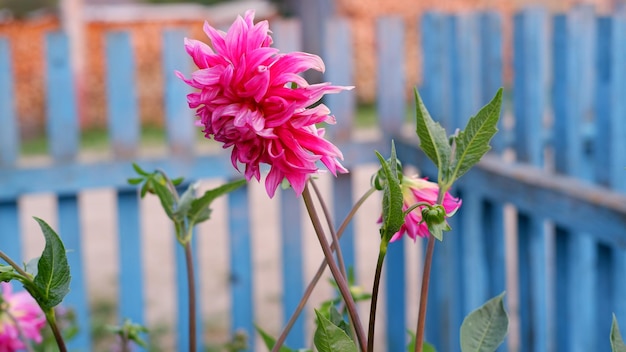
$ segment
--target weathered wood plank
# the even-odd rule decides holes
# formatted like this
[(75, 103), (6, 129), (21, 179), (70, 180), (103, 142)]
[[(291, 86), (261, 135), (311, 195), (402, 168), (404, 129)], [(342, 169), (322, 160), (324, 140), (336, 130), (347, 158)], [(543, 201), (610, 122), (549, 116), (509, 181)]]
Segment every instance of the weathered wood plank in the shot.
[(421, 18), (421, 37), (423, 57), (423, 82), (420, 90), (420, 94), (433, 119), (449, 130), (453, 128), (452, 123), (452, 116), (451, 104), (447, 103), (450, 93), (451, 80), (449, 68), (451, 64), (450, 43), (448, 39), (451, 35), (451, 22), (448, 15), (436, 12), (428, 12)]
[[(229, 238), (231, 293), (232, 300), (231, 301), (231, 333), (241, 329), (249, 336), (255, 336), (253, 324), (254, 320), (253, 289), (253, 279), (251, 249), (249, 205), (248, 191), (247, 187), (243, 187), (230, 193), (227, 198), (229, 218), (228, 220)], [(250, 350), (254, 351), (254, 339), (249, 340), (250, 346)]]
[[(281, 250), (283, 289), (283, 322), (286, 323), (297, 307), (304, 291), (303, 248), (302, 213), (301, 200), (292, 189), (288, 189), (280, 193), (280, 211), (281, 241), (282, 245)], [(306, 336), (305, 323), (308, 316), (304, 310), (290, 332), (286, 344), (294, 348), (306, 345)]]
[(193, 156), (196, 137), (196, 128), (193, 123), (194, 119), (193, 115), (194, 113), (188, 106), (185, 97), (190, 92), (190, 88), (181, 80), (175, 75), (175, 71), (180, 71), (188, 75), (191, 64), (189, 57), (183, 47), (185, 32), (181, 30), (170, 29), (163, 32), (163, 74), (165, 82), (164, 89), (164, 103), (167, 138), (171, 152), (179, 157), (183, 156), (190, 159)]
[[(323, 58), (325, 62), (326, 70), (323, 78), (335, 85), (340, 85), (349, 86), (354, 85), (353, 70), (352, 32), (348, 20), (344, 19), (334, 18), (327, 21), (326, 36), (324, 43)], [(324, 102), (330, 109), (337, 121), (336, 126), (331, 126), (327, 129), (328, 137), (334, 141), (339, 141), (344, 142), (350, 139), (353, 128), (355, 114), (356, 98), (356, 93), (353, 91), (345, 91), (340, 94), (331, 94), (325, 97)]]
[(0, 242), (2, 245), (1, 250), (16, 262), (20, 263), (24, 262), (22, 251), (22, 241), (21, 230), (19, 222), (19, 210), (17, 200), (6, 200), (0, 202)]
[(405, 120), (406, 102), (405, 96), (404, 53), (404, 24), (400, 17), (380, 17), (377, 22), (377, 53), (378, 57), (377, 74), (377, 109), (379, 120), (378, 122), (381, 129), (386, 135), (402, 133), (402, 128)]
[(78, 200), (76, 195), (60, 195), (58, 198), (58, 214), (59, 224), (58, 233), (64, 243), (65, 247), (68, 252), (67, 257), (71, 270), (71, 275), (70, 292), (65, 298), (62, 304), (66, 307), (72, 309), (76, 315), (76, 322), (78, 326), (82, 327), (76, 336), (68, 342), (68, 349), (74, 349), (85, 348), (91, 346), (90, 328), (91, 324), (90, 317), (90, 309), (86, 287), (84, 259), (83, 255), (79, 215)]
[(119, 261), (120, 272), (119, 277), (119, 315), (120, 319), (130, 318), (134, 323), (145, 324), (145, 306), (143, 270), (143, 247), (141, 239), (140, 212), (140, 208), (137, 189), (117, 191), (117, 229), (118, 233)]
[(47, 98), (47, 126), (49, 149), (53, 158), (59, 163), (71, 161), (77, 155), (79, 144), (79, 132), (76, 97), (69, 53), (69, 44), (67, 36), (60, 32), (46, 34), (46, 66), (47, 78), (46, 82)]
[(15, 112), (13, 86), (13, 76), (10, 46), (7, 38), (0, 37), (0, 127), (0, 157), (0, 166), (10, 166), (15, 163), (19, 155), (20, 142), (19, 131), (19, 126)]
[(106, 78), (108, 118), (109, 133), (113, 151), (117, 158), (130, 157), (134, 155), (139, 143), (140, 127), (135, 86), (135, 68), (130, 36), (128, 32), (118, 32), (107, 33), (106, 38), (106, 53), (107, 73)]

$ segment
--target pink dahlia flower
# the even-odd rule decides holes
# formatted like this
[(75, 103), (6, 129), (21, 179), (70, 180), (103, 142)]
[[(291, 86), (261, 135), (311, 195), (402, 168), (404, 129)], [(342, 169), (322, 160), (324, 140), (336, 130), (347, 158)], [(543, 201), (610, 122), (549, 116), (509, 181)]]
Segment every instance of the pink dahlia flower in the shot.
[[(433, 205), (436, 204), (439, 188), (438, 184), (423, 178), (404, 176), (401, 182), (401, 187), (404, 199), (403, 206), (403, 211), (406, 211), (411, 206), (420, 202), (425, 202)], [(417, 237), (427, 238), (430, 233), (427, 224), (422, 219), (422, 210), (425, 206), (421, 206), (410, 212), (405, 218), (405, 222), (397, 233), (395, 233), (389, 241), (393, 242), (401, 238), (405, 233), (415, 241)], [(447, 215), (451, 216), (458, 210), (461, 205), (461, 200), (452, 196), (449, 192), (444, 195), (443, 206)]]
[(13, 293), (10, 283), (0, 283), (1, 292), (0, 293), (0, 352), (11, 352), (20, 350), (26, 347), (21, 339), (20, 330), (24, 337), (37, 343), (42, 341), (41, 331), (46, 323), (44, 315), (42, 311), (34, 299), (25, 291)]
[(245, 179), (260, 178), (260, 163), (268, 164), (271, 168), (265, 180), (266, 191), (271, 198), (281, 181), (286, 178), (299, 196), (302, 192), (308, 176), (318, 171), (317, 162), (321, 162), (334, 174), (348, 172), (339, 161), (344, 158), (339, 149), (324, 138), (324, 129), (315, 126), (321, 122), (335, 124), (335, 119), (324, 104), (315, 105), (325, 94), (336, 93), (353, 87), (334, 86), (329, 83), (310, 84), (298, 74), (310, 69), (324, 72), (324, 64), (320, 57), (303, 52), (279, 53), (279, 49), (271, 48), (272, 41), (267, 20), (254, 24), (254, 11), (248, 11), (243, 18), (238, 17), (226, 34), (205, 23), (204, 29), (213, 47), (197, 40), (185, 39), (185, 48), (199, 69), (191, 74), (189, 80), (177, 71), (178, 76), (197, 91), (187, 95), (188, 105), (196, 110), (198, 126), (203, 126), (206, 138), (211, 138), (222, 143), (224, 148), (232, 147), (231, 162), (238, 171), (240, 164), (245, 164)]

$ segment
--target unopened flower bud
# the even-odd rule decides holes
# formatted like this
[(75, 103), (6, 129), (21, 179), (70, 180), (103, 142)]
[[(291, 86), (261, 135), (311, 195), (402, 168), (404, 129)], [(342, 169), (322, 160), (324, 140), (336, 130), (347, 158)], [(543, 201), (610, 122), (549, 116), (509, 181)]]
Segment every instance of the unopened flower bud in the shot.
[(442, 205), (435, 205), (430, 207), (426, 207), (422, 209), (422, 217), (425, 222), (429, 225), (436, 225), (441, 224), (445, 221), (446, 215), (446, 211)]

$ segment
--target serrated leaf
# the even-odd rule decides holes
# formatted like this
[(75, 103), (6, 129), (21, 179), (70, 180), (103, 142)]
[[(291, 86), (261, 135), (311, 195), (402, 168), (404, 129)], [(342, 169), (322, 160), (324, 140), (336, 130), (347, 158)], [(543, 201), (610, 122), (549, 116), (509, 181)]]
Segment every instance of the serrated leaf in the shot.
[(504, 308), (503, 299), (505, 292), (487, 301), (484, 305), (470, 313), (463, 321), (460, 331), (460, 343), (462, 352), (494, 352), (504, 340), (508, 331), (508, 316)]
[[(392, 143), (391, 157), (389, 162), (385, 160), (379, 152), (375, 152), (381, 164), (382, 169), (386, 179), (383, 191), (383, 222), (380, 230), (381, 236), (384, 241), (388, 242), (391, 238), (401, 227), (404, 223), (404, 215), (402, 210), (403, 202), (403, 197), (396, 169), (397, 160), (395, 152), (395, 147)], [(394, 165), (393, 172), (390, 164)]]
[(455, 181), (472, 168), (491, 148), (489, 144), (492, 138), (497, 131), (497, 126), (500, 115), (502, 100), (502, 88), (500, 88), (494, 97), (489, 103), (479, 110), (477, 114), (469, 120), (464, 130), (454, 137), (456, 145), (452, 169), (451, 182)]
[(443, 241), (443, 232), (445, 231), (449, 231), (450, 229), (449, 225), (444, 222), (440, 224), (430, 225), (428, 227), (431, 234), (433, 236), (439, 241)]
[(192, 201), (191, 206), (188, 212), (187, 217), (191, 225), (192, 224), (196, 224), (209, 219), (211, 211), (209, 207), (212, 202), (219, 197), (233, 191), (247, 183), (245, 179), (240, 179), (238, 180), (232, 181), (214, 189), (206, 191), (204, 195)]
[[(264, 343), (268, 350), (272, 350), (276, 343), (276, 339), (260, 328), (259, 326), (255, 325), (255, 328), (261, 337), (264, 342)], [(280, 347), (279, 352), (294, 352), (296, 351), (284, 345)]]
[(625, 345), (620, 332), (618, 323), (614, 313), (612, 323), (610, 337), (612, 352), (626, 352), (626, 345)]
[(357, 352), (357, 348), (355, 344), (345, 332), (339, 327), (335, 325), (328, 319), (318, 312), (320, 311), (314, 310), (317, 317), (318, 325), (314, 335), (314, 344), (319, 352)]
[(450, 167), (451, 147), (445, 129), (438, 123), (433, 120), (425, 106), (421, 98), (417, 89), (415, 90), (416, 108), (416, 132), (420, 140), (420, 147), (424, 152), (438, 168), (440, 181), (447, 180)]
[(46, 311), (58, 305), (68, 293), (71, 278), (69, 265), (67, 261), (66, 252), (63, 244), (60, 238), (54, 230), (44, 221), (35, 217), (35, 219), (39, 224), (45, 238), (45, 246), (41, 256), (38, 262), (38, 271), (33, 281), (36, 292), (31, 292), (43, 310)]

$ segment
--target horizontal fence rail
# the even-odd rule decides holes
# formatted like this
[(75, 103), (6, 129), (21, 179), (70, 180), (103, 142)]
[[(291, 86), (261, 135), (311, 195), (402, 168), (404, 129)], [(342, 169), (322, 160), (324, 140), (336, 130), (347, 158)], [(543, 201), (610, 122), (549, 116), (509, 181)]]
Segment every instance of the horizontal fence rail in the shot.
[[(508, 20), (493, 12), (464, 14), (426, 13), (419, 20), (423, 60), (421, 94), (432, 116), (449, 130), (460, 127), (504, 84), (505, 48), (513, 48), (513, 87), (505, 87), (504, 121), (493, 142), (493, 151), (472, 171), (462, 178), (454, 192), (463, 198), (463, 207), (451, 221), (453, 229), (435, 251), (426, 336), (439, 351), (459, 351), (459, 330), (463, 317), (491, 297), (511, 288), (510, 281), (516, 280), (508, 300), (516, 299), (519, 328), (500, 351), (575, 351), (608, 350), (611, 313), (626, 323), (626, 121), (626, 18), (622, 15), (598, 17), (590, 7), (578, 7), (565, 14), (551, 14), (540, 8), (526, 9)], [(173, 175), (184, 175), (188, 180), (237, 178), (228, 155), (197, 152), (192, 113), (184, 100), (189, 88), (174, 75), (175, 70), (186, 72), (192, 68), (182, 45), (185, 34), (179, 30), (166, 30), (162, 34), (164, 87), (163, 101), (168, 150), (164, 156), (148, 157), (139, 153), (140, 127), (135, 82), (135, 61), (129, 33), (118, 31), (106, 34), (107, 119), (112, 158), (90, 162), (79, 159), (79, 131), (76, 95), (69, 61), (67, 36), (54, 32), (46, 36), (49, 162), (41, 165), (23, 166), (20, 156), (19, 124), (15, 115), (9, 38), (0, 39), (0, 248), (21, 262), (24, 250), (18, 200), (25, 194), (54, 193), (58, 207), (58, 230), (65, 241), (72, 270), (72, 288), (65, 304), (76, 310), (79, 326), (88, 327), (91, 319), (85, 278), (78, 196), (81, 191), (103, 187), (115, 189), (120, 272), (118, 316), (145, 324), (147, 307), (143, 263), (146, 247), (140, 236), (142, 215), (136, 189), (125, 184), (135, 160), (147, 169), (160, 168)], [(390, 138), (395, 138), (399, 157), (406, 164), (418, 167), (423, 175), (436, 179), (434, 167), (417, 148), (417, 142), (404, 136), (406, 109), (404, 46), (405, 24), (399, 17), (381, 17), (377, 22), (378, 125), (383, 137), (370, 142), (353, 139), (356, 100), (353, 91), (331, 96), (325, 101), (339, 122), (327, 131), (344, 154), (347, 168), (376, 163), (374, 148), (388, 155)], [(230, 329), (254, 336), (255, 310), (254, 254), (249, 187), (228, 195), (229, 286), (231, 293)], [(304, 290), (305, 225), (299, 200), (290, 192), (280, 193), (281, 321), (286, 322)], [(408, 296), (408, 256), (403, 246), (394, 244), (389, 248), (385, 285), (386, 351), (402, 351), (408, 342), (406, 328), (415, 326), (406, 309), (416, 298)], [(326, 64), (325, 79), (339, 85), (350, 85), (353, 79), (351, 29), (347, 19), (329, 19), (322, 54)], [(186, 349), (187, 309), (183, 253), (175, 248), (177, 350)], [(353, 203), (354, 174), (340, 175), (331, 185), (334, 220), (343, 220)], [(284, 51), (300, 50), (300, 24), (296, 21), (271, 22), (276, 47)], [(304, 346), (311, 341), (306, 324), (312, 317), (304, 313), (286, 342), (292, 347)], [(355, 226), (349, 225), (342, 240), (347, 265), (354, 266), (360, 258), (355, 241)], [(82, 329), (70, 347), (80, 350), (92, 348), (88, 329)], [(502, 22), (513, 21), (513, 43), (506, 45)], [(516, 249), (516, 263), (506, 257), (507, 247)], [(201, 297), (199, 307), (214, 303)], [(262, 349), (250, 338), (251, 350)]]

